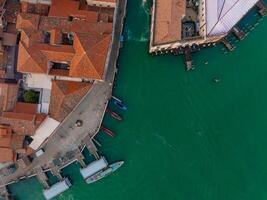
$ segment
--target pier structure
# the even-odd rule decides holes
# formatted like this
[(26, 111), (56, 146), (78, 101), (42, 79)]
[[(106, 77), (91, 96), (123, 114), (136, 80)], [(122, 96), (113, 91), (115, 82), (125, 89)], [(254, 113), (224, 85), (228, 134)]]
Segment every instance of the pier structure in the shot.
[(11, 195), (6, 187), (1, 187), (0, 190), (0, 199), (7, 200), (14, 200), (13, 196)]
[(225, 38), (223, 40), (222, 38), (222, 43), (223, 43), (227, 50), (232, 51), (234, 50), (234, 46)]
[[(153, 3), (151, 11), (151, 22), (150, 37), (149, 52), (156, 55), (165, 53), (184, 54), (189, 52), (188, 47), (191, 53), (197, 51), (201, 48), (210, 47), (215, 45), (220, 42), (226, 43), (223, 39), (230, 33), (233, 32), (239, 40), (243, 39), (245, 34), (240, 30), (236, 26), (243, 17), (255, 6), (259, 7), (261, 13), (265, 16), (266, 7), (263, 1), (255, 0), (245, 1), (247, 0), (201, 0), (197, 1), (175, 0), (153, 0)], [(187, 69), (190, 64), (185, 58), (186, 61)], [(226, 45), (231, 49), (229, 45)]]
[(61, 170), (60, 167), (53, 162), (50, 164), (50, 170), (52, 174), (52, 175), (57, 177), (60, 182), (61, 180), (62, 182), (63, 178), (61, 174)]
[(261, 16), (266, 16), (267, 12), (267, 6), (265, 2), (263, 1), (265, 0), (260, 0), (256, 5), (259, 10), (258, 12), (259, 12)]
[(47, 189), (48, 187), (49, 189), (48, 179), (47, 175), (46, 175), (41, 166), (36, 166), (34, 169), (34, 170), (36, 173), (38, 181), (43, 185), (43, 187)]
[(86, 148), (90, 151), (88, 152), (96, 158), (94, 159), (99, 159), (100, 157), (98, 153), (96, 152), (98, 151), (91, 137), (89, 135), (88, 137), (86, 137), (85, 142)]
[(245, 33), (237, 27), (234, 27), (233, 30), (234, 35), (236, 36), (238, 40), (243, 40), (245, 36)]

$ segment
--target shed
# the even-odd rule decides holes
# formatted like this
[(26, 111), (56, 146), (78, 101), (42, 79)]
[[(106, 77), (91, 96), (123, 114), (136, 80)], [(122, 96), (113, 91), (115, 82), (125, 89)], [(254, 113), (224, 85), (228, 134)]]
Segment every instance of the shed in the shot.
[(65, 178), (64, 180), (53, 185), (48, 189), (44, 190), (43, 189), (43, 194), (46, 200), (49, 200), (59, 195), (70, 188), (73, 185), (70, 182), (68, 178)]
[(83, 178), (86, 179), (98, 172), (104, 169), (108, 166), (108, 163), (104, 157), (103, 157), (98, 160), (94, 161), (87, 166), (87, 167), (80, 169), (80, 172)]
[(35, 134), (36, 135), (32, 136), (33, 140), (30, 146), (32, 149), (37, 150), (46, 139), (49, 138), (54, 131), (59, 125), (60, 123), (52, 118), (48, 117), (47, 117), (40, 126), (36, 129)]

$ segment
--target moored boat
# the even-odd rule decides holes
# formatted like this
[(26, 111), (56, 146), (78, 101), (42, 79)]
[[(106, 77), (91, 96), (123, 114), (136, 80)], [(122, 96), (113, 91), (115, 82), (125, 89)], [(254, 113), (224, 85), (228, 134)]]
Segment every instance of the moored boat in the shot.
[(101, 130), (103, 131), (108, 135), (112, 137), (115, 137), (116, 134), (114, 132), (107, 128), (103, 126), (101, 126)]
[(124, 164), (124, 161), (120, 161), (115, 163), (114, 163), (110, 165), (105, 169), (101, 171), (100, 171), (93, 175), (89, 177), (84, 181), (89, 184), (95, 182), (111, 174), (118, 169)]
[(113, 111), (107, 108), (106, 111), (109, 115), (115, 119), (119, 120), (117, 121), (122, 121), (122, 117), (120, 115)]
[(119, 101), (115, 99), (113, 100), (115, 101), (113, 101), (115, 105), (119, 108), (123, 110), (127, 110), (128, 109), (126, 105), (127, 104), (125, 104), (121, 101)]

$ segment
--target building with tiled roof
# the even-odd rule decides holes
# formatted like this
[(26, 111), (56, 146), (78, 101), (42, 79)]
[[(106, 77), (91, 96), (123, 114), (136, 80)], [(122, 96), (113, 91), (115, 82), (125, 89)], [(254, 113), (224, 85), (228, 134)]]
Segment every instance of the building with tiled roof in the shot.
[[(0, 125), (0, 163), (10, 163), (16, 160), (16, 154), (22, 150), (23, 148), (24, 136), (20, 135), (17, 134), (12, 132), (12, 126), (8, 125)], [(26, 148), (25, 151), (26, 153)]]
[(150, 53), (159, 53), (166, 52), (188, 47), (197, 46), (209, 46), (218, 42), (230, 33), (232, 30), (245, 15), (256, 5), (259, 0), (201, 0), (197, 1), (177, 0), (153, 0), (150, 37)]
[(70, 22), (68, 18), (41, 16), (36, 14), (22, 13), (18, 15), (17, 24), (17, 29), (21, 31), (21, 41), (19, 45), (18, 71), (25, 73), (40, 73), (63, 76), (99, 80), (104, 79), (104, 74), (105, 66), (111, 40), (112, 24), (103, 22), (97, 22), (97, 17), (93, 17), (83, 20), (78, 20), (74, 19)]
[(93, 6), (107, 7), (111, 7), (115, 8), (116, 4), (116, 0), (86, 0), (87, 4)]
[(15, 154), (13, 150), (9, 148), (1, 148), (0, 146), (0, 163), (11, 163), (15, 161), (16, 159), (16, 158)]
[(49, 116), (58, 121), (62, 121), (73, 109), (80, 101), (85, 94), (89, 91), (92, 85), (87, 83), (81, 82), (63, 81), (56, 80), (52, 81), (52, 88), (50, 104), (49, 109)]
[(0, 113), (2, 113), (4, 111), (11, 111), (14, 109), (17, 99), (18, 90), (19, 86), (17, 82), (9, 82), (2, 79), (1, 81), (0, 79)]
[[(18, 55), (17, 70), (24, 74), (23, 83), (28, 91), (30, 89), (39, 93), (40, 98), (38, 104), (30, 104), (17, 101), (18, 90), (13, 92), (14, 100), (9, 106), (7, 110), (3, 105), (2, 114), (0, 117), (0, 124), (10, 126), (13, 136), (0, 140), (0, 152), (0, 154), (5, 152), (7, 157), (3, 160), (15, 160), (18, 153), (27, 154), (28, 149), (37, 150), (40, 146), (54, 131), (90, 90), (94, 80), (103, 81), (105, 77), (106, 64), (111, 44), (113, 15), (115, 4), (115, 0), (109, 0), (97, 1), (98, 3), (105, 2), (111, 5), (99, 8), (95, 5), (91, 5), (84, 0), (77, 1), (69, 0), (52, 0), (45, 3), (41, 0), (22, 0), (20, 6), (20, 13), (17, 14), (16, 24), (16, 28), (20, 33), (20, 38)], [(22, 148), (19, 142), (26, 136), (31, 136), (33, 140), (29, 145), (29, 148)], [(11, 148), (12, 152), (6, 149)]]

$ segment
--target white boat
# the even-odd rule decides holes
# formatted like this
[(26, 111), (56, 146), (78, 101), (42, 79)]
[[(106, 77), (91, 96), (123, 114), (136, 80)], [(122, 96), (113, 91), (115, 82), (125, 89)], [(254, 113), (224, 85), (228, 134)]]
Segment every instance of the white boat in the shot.
[(119, 168), (124, 164), (124, 161), (121, 161), (114, 163), (110, 165), (105, 169), (100, 171), (93, 175), (89, 177), (84, 181), (89, 184), (95, 182), (111, 174)]

